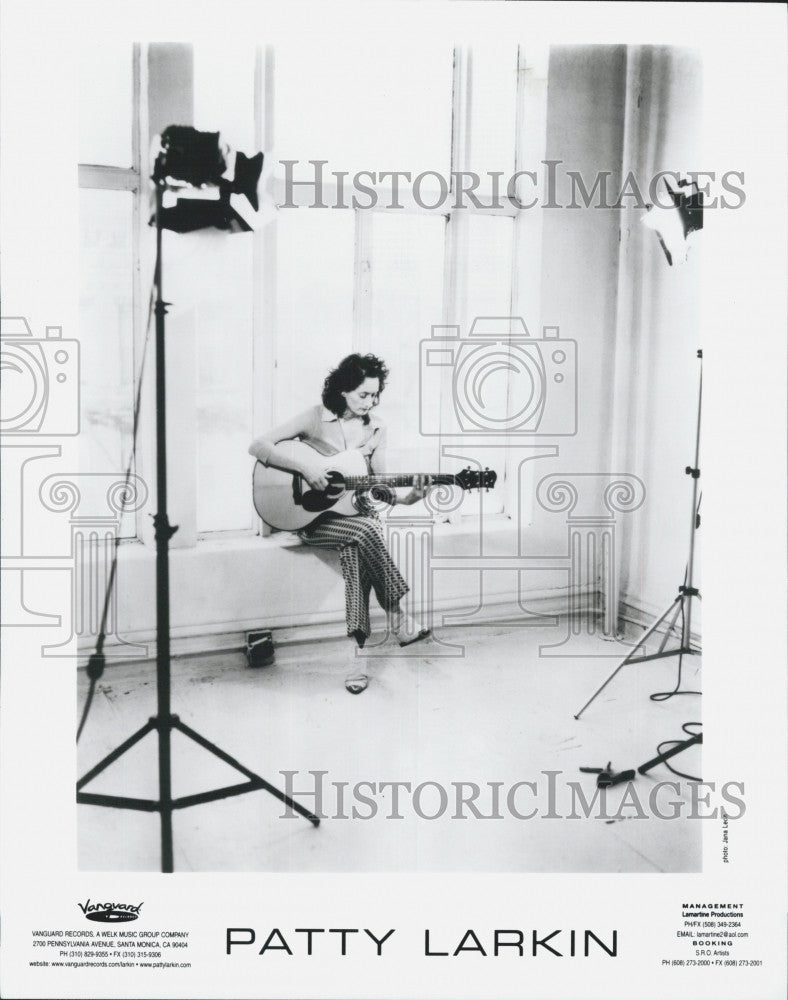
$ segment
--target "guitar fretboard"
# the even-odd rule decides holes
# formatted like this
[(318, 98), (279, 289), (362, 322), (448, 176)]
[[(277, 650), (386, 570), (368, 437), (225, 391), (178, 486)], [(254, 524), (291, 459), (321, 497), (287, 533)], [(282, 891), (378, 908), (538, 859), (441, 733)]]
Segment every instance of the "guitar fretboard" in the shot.
[(429, 476), (432, 485), (446, 484), (451, 485), (457, 485), (457, 479), (456, 475), (419, 473), (393, 473), (387, 474), (360, 476), (345, 476), (344, 480), (347, 487), (351, 489), (367, 489), (379, 485), (386, 485), (396, 487), (412, 486), (418, 476), (424, 477)]

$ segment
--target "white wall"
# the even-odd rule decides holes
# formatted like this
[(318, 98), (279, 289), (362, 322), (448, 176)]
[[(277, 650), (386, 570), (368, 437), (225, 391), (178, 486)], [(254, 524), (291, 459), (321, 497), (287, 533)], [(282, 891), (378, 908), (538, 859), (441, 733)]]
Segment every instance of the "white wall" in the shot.
[[(616, 330), (619, 212), (611, 208), (545, 208), (542, 265), (542, 323), (560, 325), (562, 336), (578, 340), (578, 432), (575, 438), (561, 442), (560, 469), (569, 472), (609, 471), (609, 446), (612, 380)], [(610, 171), (609, 190), (618, 191), (621, 174), (626, 47), (622, 46), (555, 47), (551, 52), (548, 100), (546, 159), (563, 161), (556, 171), (556, 202), (565, 207), (571, 200), (568, 170), (579, 172), (590, 189), (598, 171)]]
[[(643, 211), (629, 212), (627, 268), (619, 273), (620, 316), (617, 348), (626, 358), (633, 391), (629, 403), (630, 420), (618, 420), (612, 447), (643, 480), (649, 493), (643, 516), (633, 520), (623, 571), (623, 599), (651, 613), (664, 609), (676, 595), (688, 559), (692, 517), (692, 482), (684, 469), (694, 464), (700, 364), (696, 356), (706, 337), (700, 326), (700, 279), (702, 231), (684, 263), (670, 267), (654, 233), (641, 225)], [(686, 171), (700, 169), (701, 69), (698, 54), (678, 49), (647, 49), (630, 51), (629, 151), (631, 161), (643, 176), (651, 177), (660, 170)], [(700, 531), (697, 536), (694, 585), (701, 583)], [(699, 602), (694, 602), (693, 632), (700, 631)]]
[[(590, 471), (633, 474), (642, 480), (647, 495), (642, 509), (618, 518), (621, 542), (620, 581), (623, 601), (649, 614), (669, 604), (682, 580), (688, 552), (691, 515), (691, 482), (683, 469), (693, 463), (699, 367), (699, 265), (697, 245), (684, 265), (669, 267), (655, 234), (641, 225), (646, 211), (627, 198), (622, 209), (555, 209), (544, 212), (542, 322), (560, 324), (564, 336), (577, 338), (579, 361), (579, 431), (576, 438), (561, 445), (560, 468), (568, 473)], [(569, 190), (565, 170), (579, 170), (590, 190), (596, 171), (610, 170), (610, 190), (617, 192), (628, 171), (632, 169), (647, 200), (649, 179), (658, 171), (699, 169), (701, 70), (695, 53), (673, 49), (598, 46), (583, 49), (559, 48), (551, 52), (547, 158), (564, 160), (557, 174), (558, 195)]]

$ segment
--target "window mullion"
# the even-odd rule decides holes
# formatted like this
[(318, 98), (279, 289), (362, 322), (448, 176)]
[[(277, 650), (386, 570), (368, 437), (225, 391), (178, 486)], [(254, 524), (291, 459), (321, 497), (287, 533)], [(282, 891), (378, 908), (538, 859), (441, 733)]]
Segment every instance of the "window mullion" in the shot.
[[(121, 332), (122, 337), (131, 336), (131, 341), (120, 346), (120, 359), (128, 350), (131, 371), (126, 367), (120, 377), (119, 390), (123, 388), (125, 378), (131, 386), (131, 406), (133, 410), (138, 374), (136, 370), (138, 353), (141, 304), (140, 277), (140, 202), (141, 176), (139, 130), (140, 76), (140, 45), (132, 45), (130, 68), (132, 85), (130, 92), (131, 103), (130, 132), (132, 154), (130, 167), (122, 167), (114, 165), (83, 163), (78, 164), (78, 187), (84, 191), (116, 192), (120, 195), (125, 192), (131, 194), (130, 245), (130, 264), (129, 329)], [(132, 458), (130, 434), (121, 434), (118, 467), (112, 471), (121, 476)], [(143, 520), (134, 513), (124, 515), (122, 530), (124, 540), (140, 537), (140, 526)], [(94, 358), (98, 346), (89, 341), (96, 331), (85, 331), (85, 344)], [(131, 467), (133, 472), (140, 473), (136, 460)]]
[[(253, 293), (252, 316), (253, 328), (252, 351), (252, 377), (254, 390), (252, 396), (252, 436), (273, 425), (275, 409), (274, 393), (277, 354), (276, 270), (278, 214), (275, 210), (267, 224), (258, 228), (253, 235)], [(272, 46), (266, 46), (264, 50), (258, 47), (255, 54), (254, 108), (255, 148), (263, 151), (265, 160), (269, 158), (274, 147), (275, 135), (275, 54)], [(271, 529), (256, 517), (254, 523), (257, 533), (263, 536), (271, 535)]]
[[(442, 323), (447, 326), (459, 325), (461, 334), (467, 321), (467, 279), (469, 252), (468, 241), (468, 215), (466, 210), (449, 207), (445, 236), (443, 312)], [(471, 53), (462, 46), (454, 49), (452, 99), (452, 120), (450, 174), (450, 206), (454, 205), (456, 196), (456, 172), (467, 168), (470, 153), (471, 65)], [(440, 409), (441, 429), (452, 426), (453, 392), (452, 369), (448, 367), (442, 372)], [(442, 447), (439, 456), (439, 469), (443, 472)], [(454, 514), (449, 520), (457, 519), (460, 514)]]
[[(544, 176), (541, 172), (537, 175), (537, 183), (533, 189), (529, 188), (530, 201), (537, 201), (534, 209), (523, 208), (515, 213), (515, 239), (513, 259), (512, 314), (523, 316), (532, 334), (538, 335), (541, 323), (541, 252), (543, 221), (543, 199)], [(517, 105), (515, 139), (515, 172), (532, 169), (545, 159), (547, 93), (547, 76), (541, 60), (535, 65), (527, 59), (523, 47), (518, 47), (517, 85)]]
[[(134, 84), (134, 132), (133, 143), (134, 165), (138, 173), (139, 183), (135, 201), (136, 222), (135, 231), (136, 304), (134, 313), (135, 325), (135, 348), (134, 355), (135, 373), (134, 392), (139, 391), (139, 380), (142, 379), (139, 429), (136, 450), (136, 471), (145, 481), (151, 497), (155, 496), (155, 368), (155, 349), (152, 308), (153, 304), (154, 244), (149, 226), (150, 188), (148, 179), (151, 172), (150, 155), (148, 107), (149, 101), (148, 45), (135, 46)], [(155, 544), (152, 517), (141, 517), (137, 525), (138, 537), (149, 547)], [(144, 371), (142, 367), (143, 355), (145, 359)]]
[[(531, 170), (545, 159), (547, 96), (547, 52), (540, 50), (537, 59), (528, 59), (523, 46), (518, 46), (517, 63), (517, 92), (515, 138), (515, 171)], [(541, 276), (543, 208), (523, 208), (516, 213), (514, 224), (512, 264), (511, 309), (512, 316), (522, 316), (532, 336), (539, 337), (541, 333)], [(535, 483), (534, 463), (525, 462), (522, 485), (517, 480), (522, 455), (518, 449), (507, 450), (503, 489), (504, 511), (525, 525), (532, 521)], [(543, 203), (544, 175), (540, 173), (530, 196), (540, 207)]]
[(361, 351), (371, 338), (373, 311), (373, 217), (369, 212), (357, 209), (354, 213), (355, 228), (354, 249), (354, 288), (352, 346), (354, 351)]
[[(142, 209), (143, 187), (142, 181), (143, 173), (141, 134), (142, 94), (144, 85), (141, 46), (138, 42), (133, 45), (132, 62), (132, 166), (137, 178), (137, 185), (133, 192), (132, 213), (132, 248), (133, 268), (132, 291), (132, 364), (133, 368), (132, 387), (133, 398), (136, 398), (139, 369), (146, 317), (142, 283), (141, 261), (143, 213)], [(136, 514), (134, 524), (134, 537), (141, 537), (141, 524), (145, 519)], [(135, 454), (132, 471), (140, 475), (139, 461)]]

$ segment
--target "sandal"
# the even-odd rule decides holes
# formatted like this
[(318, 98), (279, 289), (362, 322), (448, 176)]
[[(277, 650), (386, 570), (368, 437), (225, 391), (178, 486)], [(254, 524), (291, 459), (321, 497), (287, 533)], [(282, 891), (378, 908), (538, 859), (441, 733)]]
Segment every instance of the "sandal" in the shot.
[(408, 614), (402, 613), (392, 630), (401, 648), (422, 640), (431, 634), (431, 628), (419, 627), (417, 621)]
[(404, 637), (402, 638), (398, 638), (399, 646), (404, 647), (424, 639), (431, 634), (431, 629), (427, 628), (422, 628), (417, 634), (410, 638)]
[(358, 694), (363, 692), (367, 688), (369, 681), (368, 675), (361, 673), (348, 676), (345, 680), (345, 687), (348, 692), (352, 694)]

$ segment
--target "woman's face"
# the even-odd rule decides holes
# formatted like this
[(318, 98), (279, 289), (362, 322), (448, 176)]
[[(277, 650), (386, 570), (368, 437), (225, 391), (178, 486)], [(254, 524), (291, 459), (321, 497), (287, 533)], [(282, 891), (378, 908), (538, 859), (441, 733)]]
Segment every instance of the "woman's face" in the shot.
[(346, 403), (346, 416), (365, 417), (373, 407), (378, 404), (380, 390), (378, 378), (367, 377), (355, 390), (341, 393)]

